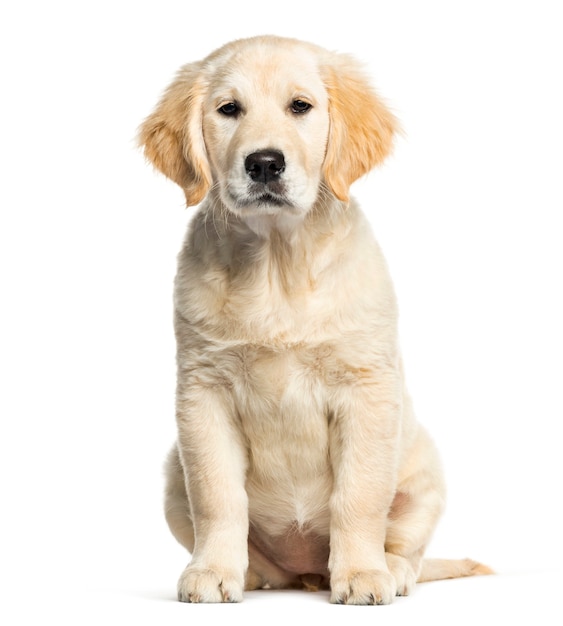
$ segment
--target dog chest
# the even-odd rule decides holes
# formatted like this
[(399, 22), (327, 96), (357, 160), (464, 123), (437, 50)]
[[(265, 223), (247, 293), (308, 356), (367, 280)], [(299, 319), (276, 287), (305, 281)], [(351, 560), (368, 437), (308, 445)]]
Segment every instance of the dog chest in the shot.
[(317, 356), (312, 354), (313, 350), (302, 347), (282, 350), (275, 350), (263, 347), (246, 346), (237, 351), (238, 371), (233, 372), (232, 390), (237, 408), (241, 426), (248, 440), (251, 449), (256, 452), (263, 447), (270, 458), (276, 447), (288, 448), (298, 454), (301, 448), (324, 455), (328, 445), (328, 429), (326, 391)]
[(322, 496), (323, 503), (317, 502), (324, 483), (330, 483), (332, 475), (329, 460), (329, 425), (326, 388), (319, 371), (318, 356), (312, 348), (306, 349), (302, 346), (284, 350), (274, 350), (263, 347), (245, 346), (231, 353), (232, 392), (237, 410), (237, 421), (247, 443), (248, 455), (248, 490), (252, 508), (252, 501), (268, 500), (268, 506), (259, 508), (272, 513), (272, 506), (276, 511), (275, 515), (292, 522), (306, 520), (312, 514), (310, 508), (324, 507), (329, 496)]

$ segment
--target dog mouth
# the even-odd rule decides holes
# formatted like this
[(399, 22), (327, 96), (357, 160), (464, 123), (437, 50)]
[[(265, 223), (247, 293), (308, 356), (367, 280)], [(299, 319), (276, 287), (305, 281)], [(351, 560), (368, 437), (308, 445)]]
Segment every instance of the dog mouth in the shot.
[(246, 205), (281, 207), (286, 206), (290, 206), (288, 199), (283, 195), (273, 193), (266, 191), (259, 194), (249, 197), (246, 201)]
[(252, 209), (261, 211), (271, 209), (294, 208), (294, 205), (284, 193), (276, 192), (266, 189), (251, 191), (242, 196), (229, 193), (232, 205), (236, 210)]

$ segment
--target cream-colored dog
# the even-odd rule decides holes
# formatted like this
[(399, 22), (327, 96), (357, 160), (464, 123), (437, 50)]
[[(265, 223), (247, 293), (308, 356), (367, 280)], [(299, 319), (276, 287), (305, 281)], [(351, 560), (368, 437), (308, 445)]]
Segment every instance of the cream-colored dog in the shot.
[(202, 202), (180, 253), (175, 289), (175, 325), (178, 348), (177, 415), (178, 439), (167, 464), (166, 515), (173, 534), (193, 556), (178, 582), (178, 599), (189, 602), (241, 601), (244, 588), (330, 588), (332, 603), (385, 604), (410, 592), (416, 581), (489, 572), (476, 562), (423, 560), (423, 553), (444, 505), (444, 485), (437, 453), (428, 435), (415, 420), (404, 382), (397, 338), (397, 311), (392, 284), (383, 258), (364, 216), (349, 195), (350, 184), (382, 161), (391, 149), (396, 121), (369, 86), (354, 60), (303, 42), (275, 37), (261, 37), (231, 42), (202, 61), (184, 66), (140, 131), (147, 159), (184, 190), (188, 206)]

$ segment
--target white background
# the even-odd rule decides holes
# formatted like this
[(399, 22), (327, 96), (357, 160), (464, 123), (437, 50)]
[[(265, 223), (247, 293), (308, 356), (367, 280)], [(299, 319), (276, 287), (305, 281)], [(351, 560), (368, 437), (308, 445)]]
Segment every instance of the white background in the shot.
[[(562, 21), (555, 1), (392, 1), (176, 2), (54, 1), (4, 2), (0, 11), (0, 160), (0, 370), (0, 622), (11, 625), (51, 619), (60, 624), (197, 624), (218, 617), (256, 622), (318, 621), (392, 624), (430, 618), (437, 624), (498, 624), (524, 617), (539, 624), (560, 624), (561, 563), (562, 275)], [(193, 606), (174, 602), (176, 580), (188, 558), (168, 533), (161, 511), (162, 461), (174, 437), (174, 353), (171, 296), (176, 254), (192, 211), (184, 209), (182, 191), (149, 168), (135, 146), (136, 129), (181, 64), (198, 59), (231, 39), (265, 33), (295, 36), (363, 59), (377, 87), (402, 121), (405, 132), (388, 164), (355, 185), (354, 192), (368, 213), (395, 278), (401, 313), (400, 329), (409, 383), (418, 414), (441, 448), (449, 489), (449, 504), (428, 553), (437, 557), (476, 557), (497, 569), (497, 577), (421, 584), (412, 596), (387, 607), (331, 607), (326, 594), (254, 592), (239, 606)]]

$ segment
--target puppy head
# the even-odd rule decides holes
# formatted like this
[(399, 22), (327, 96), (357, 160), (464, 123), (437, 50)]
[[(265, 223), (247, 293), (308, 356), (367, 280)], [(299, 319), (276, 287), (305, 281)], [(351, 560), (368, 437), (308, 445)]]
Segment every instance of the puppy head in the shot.
[(306, 44), (292, 40), (270, 37), (262, 37), (235, 43), (213, 61), (214, 71), (210, 72), (208, 91), (204, 104), (203, 121), (204, 136), (212, 172), (223, 204), (240, 217), (252, 219), (260, 216), (298, 218), (306, 214), (316, 201), (322, 179), (322, 171), (329, 131), (328, 96), (318, 69), (318, 56), (316, 50)]
[(218, 189), (223, 205), (239, 215), (288, 213), (305, 214), (315, 202), (322, 181), (339, 200), (347, 201), (349, 186), (357, 179), (382, 161), (391, 149), (396, 123), (394, 118), (372, 91), (355, 62), (346, 56), (330, 53), (315, 46), (294, 40), (275, 37), (257, 37), (230, 43), (213, 53), (203, 61), (183, 67), (153, 112), (142, 125), (139, 138), (148, 159), (162, 172), (183, 188), (188, 206), (199, 203), (213, 184)]

